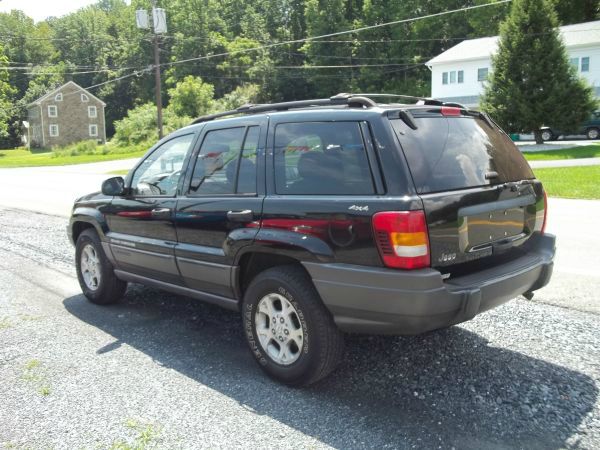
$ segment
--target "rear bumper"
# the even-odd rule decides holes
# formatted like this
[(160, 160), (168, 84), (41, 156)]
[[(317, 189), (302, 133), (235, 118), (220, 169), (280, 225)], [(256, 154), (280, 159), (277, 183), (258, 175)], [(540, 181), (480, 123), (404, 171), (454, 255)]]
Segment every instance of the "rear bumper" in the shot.
[(303, 263), (313, 280), (316, 288), (339, 328), (347, 332), (374, 334), (416, 334), (452, 325), (472, 319), (477, 314), (495, 307), (521, 294), (539, 289), (548, 283), (552, 273), (555, 248), (555, 237), (551, 235), (538, 236), (529, 248), (526, 255), (512, 261), (465, 276), (443, 280), (441, 273), (433, 269), (406, 271), (342, 264)]

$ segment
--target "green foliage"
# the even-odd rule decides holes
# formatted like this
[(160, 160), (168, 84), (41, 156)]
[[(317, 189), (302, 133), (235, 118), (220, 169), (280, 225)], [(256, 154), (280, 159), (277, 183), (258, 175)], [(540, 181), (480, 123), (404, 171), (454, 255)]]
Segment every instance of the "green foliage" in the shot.
[(12, 108), (11, 99), (14, 95), (16, 90), (9, 84), (9, 77), (8, 72), (5, 68), (8, 64), (8, 59), (4, 55), (2, 46), (0, 43), (0, 138), (8, 136), (8, 123), (11, 116), (11, 110)]
[[(151, 103), (147, 103), (128, 111), (127, 116), (115, 123), (115, 134), (114, 138), (118, 145), (134, 145), (146, 142), (150, 143), (157, 140), (157, 124), (156, 107)], [(185, 116), (177, 116), (170, 107), (163, 110), (163, 125), (165, 135), (190, 123), (192, 118)]]
[[(498, 26), (507, 16), (510, 6), (506, 4), (440, 17), (303, 43), (299, 42), (257, 50), (259, 46), (369, 25), (442, 12), (495, 0), (447, 0), (443, 2), (423, 0), (158, 0), (158, 5), (168, 10), (168, 32), (159, 42), (163, 76), (163, 101), (170, 104), (171, 123), (186, 123), (180, 116), (196, 116), (205, 112), (226, 109), (247, 97), (256, 102), (279, 101), (329, 96), (342, 91), (372, 91), (427, 95), (430, 91), (430, 73), (423, 63), (464, 39), (498, 34)], [(16, 91), (8, 95), (12, 108), (7, 119), (5, 105), (0, 113), (6, 138), (0, 138), (0, 147), (13, 147), (19, 144), (20, 122), (25, 116), (25, 105), (57, 85), (72, 80), (84, 87), (99, 85), (91, 91), (106, 103), (106, 129), (109, 137), (115, 133), (114, 123), (124, 128), (134, 120), (126, 116), (131, 109), (137, 113), (138, 124), (150, 124), (153, 116), (147, 106), (145, 116), (137, 108), (154, 101), (154, 78), (151, 70), (146, 70), (153, 62), (153, 47), (150, 33), (135, 26), (135, 10), (150, 8), (149, 0), (100, 0), (64, 16), (36, 23), (20, 11), (0, 14), (0, 45), (12, 66), (21, 65), (23, 69), (8, 71), (8, 82)], [(597, 0), (548, 0), (555, 4), (562, 24), (592, 20), (598, 16)], [(130, 128), (134, 141), (138, 142), (155, 137), (152, 127), (138, 135)], [(250, 85), (259, 86), (258, 92), (242, 93)], [(202, 84), (201, 95), (196, 94), (197, 83), (188, 80), (200, 80)], [(172, 65), (168, 63), (197, 57), (204, 58)], [(345, 66), (306, 69), (303, 66)], [(8, 96), (0, 94), (0, 103)]]
[(584, 121), (595, 107), (592, 89), (583, 79), (579, 78), (569, 63), (564, 45), (557, 30), (557, 17), (549, 0), (513, 0), (510, 16), (502, 25), (498, 53), (492, 57), (493, 70), (485, 90), (481, 108), (488, 112), (509, 132), (536, 132), (536, 141), (541, 142), (538, 129), (545, 125), (559, 129), (576, 129), (580, 123)]
[(247, 84), (236, 87), (232, 92), (225, 94), (222, 98), (215, 101), (213, 104), (212, 112), (218, 112), (236, 109), (237, 108), (243, 105), (251, 103), (257, 103), (260, 90), (260, 86), (253, 84)]
[(559, 21), (561, 25), (578, 23), (590, 21), (600, 18), (600, 3), (596, 0), (551, 0), (559, 17)]
[(213, 103), (214, 89), (213, 85), (203, 82), (201, 78), (188, 75), (183, 80), (176, 84), (174, 88), (167, 90), (170, 97), (170, 106), (173, 112), (179, 116), (196, 117), (207, 114), (212, 107)]

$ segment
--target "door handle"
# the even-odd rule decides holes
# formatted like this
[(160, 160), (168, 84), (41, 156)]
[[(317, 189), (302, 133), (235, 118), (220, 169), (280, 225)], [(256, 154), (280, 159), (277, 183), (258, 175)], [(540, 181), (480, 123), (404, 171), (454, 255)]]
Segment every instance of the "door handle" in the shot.
[(150, 211), (153, 218), (170, 218), (172, 209), (168, 208), (156, 208)]
[(252, 210), (245, 210), (241, 211), (228, 211), (227, 213), (227, 217), (230, 221), (239, 222), (250, 222), (254, 220), (254, 215)]

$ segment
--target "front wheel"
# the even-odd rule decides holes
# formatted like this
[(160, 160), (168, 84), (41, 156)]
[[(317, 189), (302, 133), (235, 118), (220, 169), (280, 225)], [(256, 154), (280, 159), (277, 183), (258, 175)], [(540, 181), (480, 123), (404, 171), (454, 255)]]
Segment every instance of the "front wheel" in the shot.
[(595, 128), (589, 128), (586, 133), (587, 139), (594, 140), (599, 138), (600, 134), (599, 129)]
[(541, 135), (543, 141), (550, 141), (554, 139), (554, 135), (551, 130), (545, 129), (546, 130), (542, 130)]
[(104, 305), (117, 302), (123, 295), (127, 287), (127, 283), (117, 278), (114, 273), (112, 265), (106, 256), (102, 248), (100, 239), (94, 229), (86, 229), (79, 236), (76, 243), (76, 270), (79, 283), (84, 294), (92, 303)]
[(330, 313), (324, 306), (310, 278), (299, 266), (281, 266), (265, 270), (253, 280), (246, 291), (243, 303), (243, 322), (245, 335), (252, 354), (264, 371), (271, 377), (288, 385), (301, 386), (313, 383), (327, 376), (337, 365), (343, 352), (343, 336), (334, 323)]

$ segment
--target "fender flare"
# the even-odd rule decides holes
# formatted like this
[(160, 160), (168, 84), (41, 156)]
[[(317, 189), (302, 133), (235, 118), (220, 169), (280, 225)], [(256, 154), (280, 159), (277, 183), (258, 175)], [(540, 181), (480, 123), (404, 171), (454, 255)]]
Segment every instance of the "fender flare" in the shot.
[(251, 244), (244, 246), (237, 251), (234, 262), (238, 266), (243, 256), (249, 253), (264, 253), (290, 257), (299, 261), (308, 261), (325, 263), (334, 261), (334, 254), (332, 249), (327, 243), (315, 236), (285, 230), (269, 228), (261, 228), (256, 234)]
[(70, 240), (74, 245), (76, 240), (73, 234), (74, 228), (77, 223), (83, 222), (92, 225), (100, 237), (101, 241), (106, 241), (106, 234), (108, 231), (108, 226), (105, 217), (97, 209), (89, 207), (76, 207), (73, 211), (69, 221), (68, 232)]

